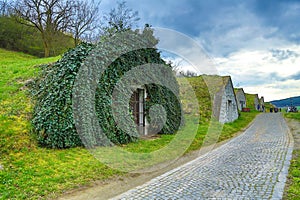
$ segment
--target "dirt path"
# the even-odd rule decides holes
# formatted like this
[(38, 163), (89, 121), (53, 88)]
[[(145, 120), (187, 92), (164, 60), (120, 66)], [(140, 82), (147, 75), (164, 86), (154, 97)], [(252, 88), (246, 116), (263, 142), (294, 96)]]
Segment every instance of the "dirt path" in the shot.
[[(300, 121), (293, 119), (286, 119), (286, 120), (294, 139), (294, 150), (299, 151), (300, 149)], [(292, 178), (290, 177), (288, 177), (287, 184), (286, 182), (285, 189), (284, 198), (282, 199), (287, 199), (288, 195), (287, 191), (290, 186), (292, 182)], [(293, 153), (292, 159), (298, 159), (299, 155), (298, 153)]]
[(286, 119), (288, 125), (290, 129), (292, 136), (293, 134), (294, 144), (294, 150), (300, 150), (300, 122), (298, 120), (292, 119)]

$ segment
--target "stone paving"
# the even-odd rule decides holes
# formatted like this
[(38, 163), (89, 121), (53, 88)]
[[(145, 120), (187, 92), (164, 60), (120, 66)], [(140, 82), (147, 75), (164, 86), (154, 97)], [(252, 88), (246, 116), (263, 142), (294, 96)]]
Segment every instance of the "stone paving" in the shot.
[(112, 199), (132, 199), (136, 200), (141, 199), (223, 199), (281, 199), (283, 193), (285, 182), (293, 147), (293, 140), (288, 128), (281, 114), (269, 113), (258, 116), (252, 125), (242, 134), (216, 149), (186, 164), (156, 178), (140, 186), (118, 196)]

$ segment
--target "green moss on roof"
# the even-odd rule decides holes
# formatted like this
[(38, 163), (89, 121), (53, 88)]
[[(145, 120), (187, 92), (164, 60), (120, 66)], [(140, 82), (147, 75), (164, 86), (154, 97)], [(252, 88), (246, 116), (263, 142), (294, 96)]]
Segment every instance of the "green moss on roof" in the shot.
[[(257, 94), (251, 94), (245, 93), (246, 95), (247, 103), (247, 107), (253, 110), (256, 110), (255, 103), (255, 98), (259, 97), (258, 96)], [(258, 98), (257, 100), (259, 100)]]
[[(209, 120), (211, 116), (212, 112), (212, 102), (214, 95), (223, 89), (226, 85), (230, 79), (230, 76), (226, 76), (222, 77), (217, 75), (201, 75), (201, 76), (185, 78), (178, 78), (179, 86), (180, 86), (180, 90), (182, 105), (184, 112), (192, 114), (200, 114), (200, 120)], [(192, 87), (197, 98), (199, 109), (199, 113), (193, 112), (196, 110), (190, 102), (193, 102), (193, 95), (187, 95), (188, 90)]]
[(236, 95), (239, 91), (240, 91), (244, 92), (243, 88), (234, 88), (234, 91)]
[(226, 85), (230, 79), (230, 76), (226, 76), (210, 75), (204, 75), (200, 76), (202, 77), (210, 91), (211, 95), (215, 95), (217, 93), (226, 86)]

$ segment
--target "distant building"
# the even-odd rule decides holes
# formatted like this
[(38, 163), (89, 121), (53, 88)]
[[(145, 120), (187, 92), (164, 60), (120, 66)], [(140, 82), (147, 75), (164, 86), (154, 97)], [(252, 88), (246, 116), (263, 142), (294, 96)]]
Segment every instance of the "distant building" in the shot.
[(258, 110), (256, 111), (260, 110), (260, 101), (258, 95), (259, 94), (251, 94), (245, 93), (247, 102), (247, 108), (250, 108), (250, 110)]
[(262, 96), (259, 101), (259, 106), (260, 104), (259, 108), (260, 107), (259, 111), (264, 112), (265, 110), (265, 108), (264, 97)]
[(247, 102), (246, 100), (246, 96), (244, 91), (243, 88), (235, 88), (234, 90), (235, 92), (237, 103), (239, 111), (242, 111), (242, 109), (247, 107), (246, 102)]
[(221, 123), (233, 122), (234, 121), (238, 118), (239, 114), (238, 113), (238, 107), (234, 90), (231, 78), (230, 76), (224, 76), (224, 77), (213, 75), (215, 76), (206, 75), (202, 76), (208, 87), (213, 100), (213, 114), (216, 119)]
[(254, 103), (255, 109), (259, 111), (260, 109), (260, 101), (258, 95), (259, 94), (254, 94)]

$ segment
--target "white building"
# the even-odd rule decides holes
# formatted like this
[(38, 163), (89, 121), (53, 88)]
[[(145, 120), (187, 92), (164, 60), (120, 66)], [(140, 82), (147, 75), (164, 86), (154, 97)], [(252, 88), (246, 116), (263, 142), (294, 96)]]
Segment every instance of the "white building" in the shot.
[(221, 123), (226, 123), (235, 121), (238, 117), (239, 116), (238, 111), (238, 107), (234, 90), (231, 78), (230, 76), (222, 76), (224, 77), (213, 75), (215, 76), (206, 75), (202, 76), (208, 87), (210, 91), (212, 99), (213, 99), (213, 114), (216, 119)]

